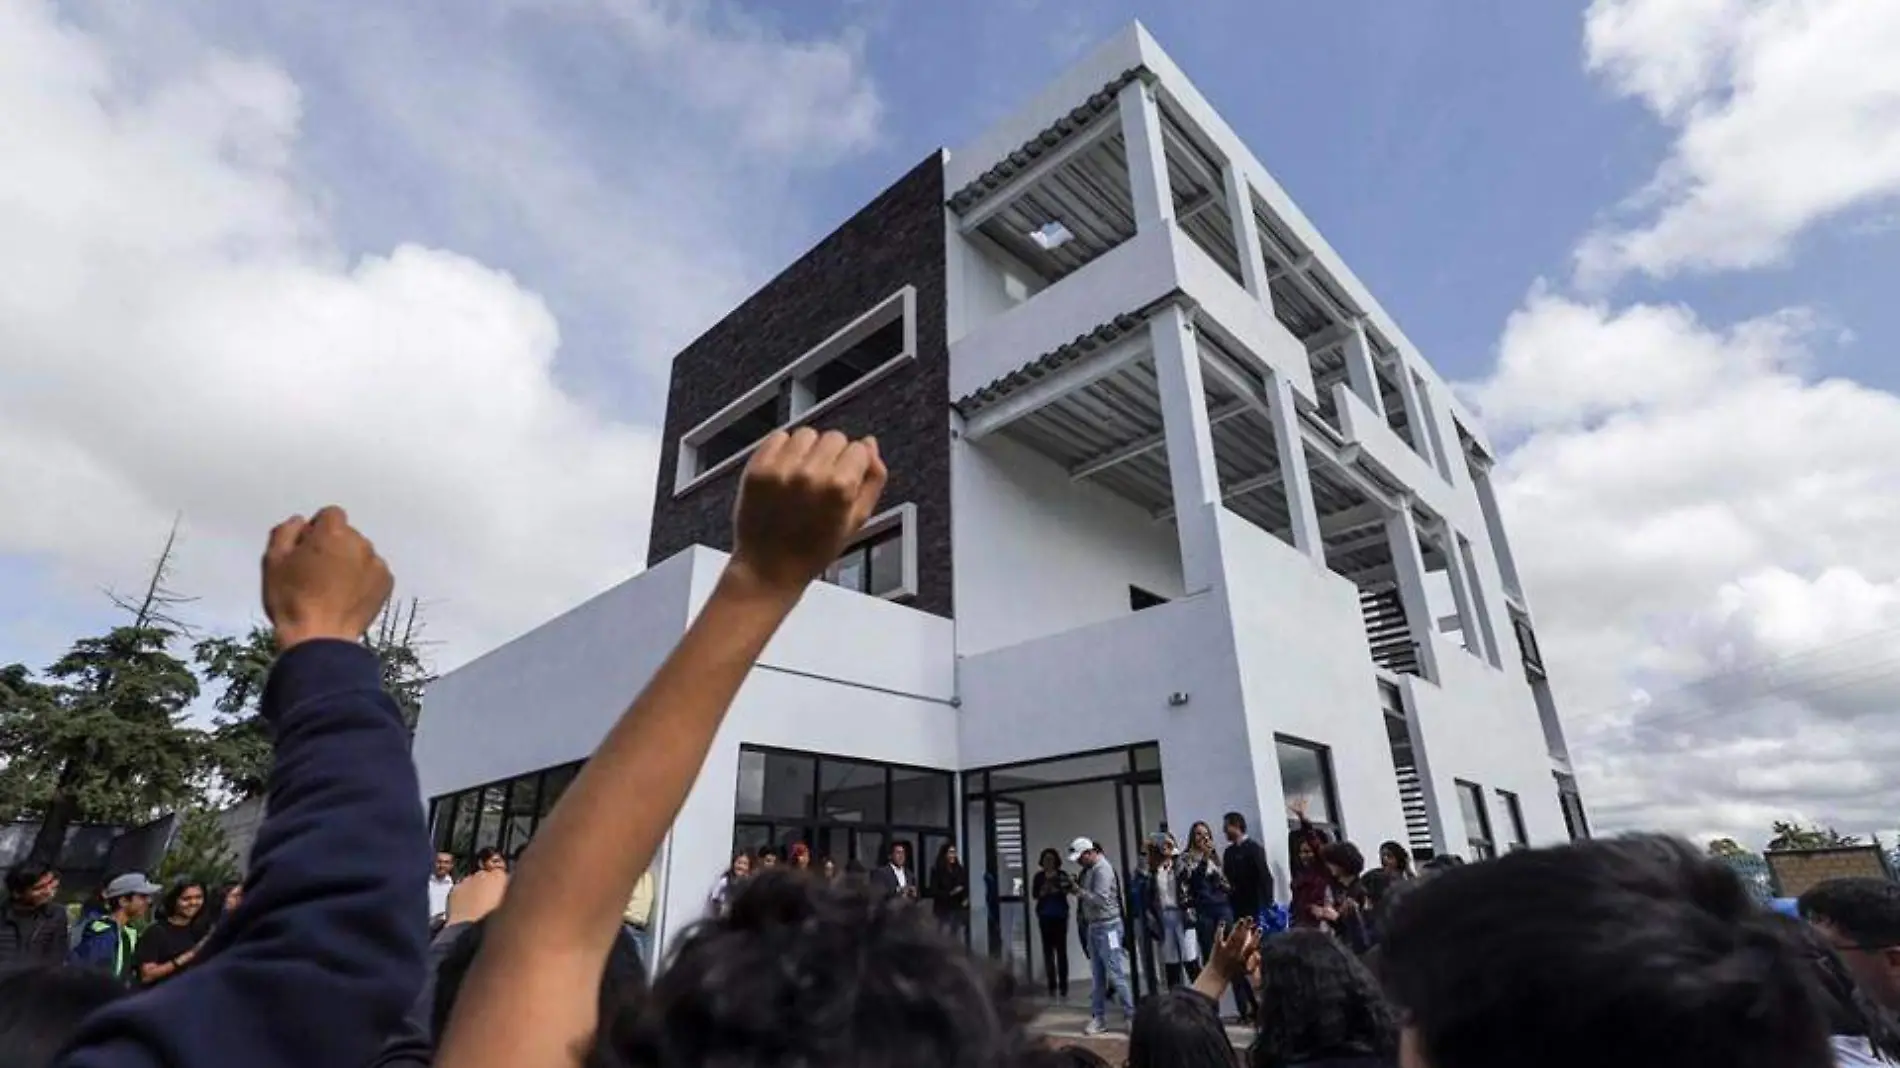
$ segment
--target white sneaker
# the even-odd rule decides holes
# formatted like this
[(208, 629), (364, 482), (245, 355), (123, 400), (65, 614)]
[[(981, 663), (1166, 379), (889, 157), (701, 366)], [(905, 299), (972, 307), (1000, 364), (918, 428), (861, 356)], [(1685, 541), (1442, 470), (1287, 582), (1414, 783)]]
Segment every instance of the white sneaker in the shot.
[(1103, 1034), (1108, 1030), (1105, 1023), (1101, 1018), (1097, 1017), (1091, 1019), (1083, 1029), (1083, 1035), (1091, 1037)]

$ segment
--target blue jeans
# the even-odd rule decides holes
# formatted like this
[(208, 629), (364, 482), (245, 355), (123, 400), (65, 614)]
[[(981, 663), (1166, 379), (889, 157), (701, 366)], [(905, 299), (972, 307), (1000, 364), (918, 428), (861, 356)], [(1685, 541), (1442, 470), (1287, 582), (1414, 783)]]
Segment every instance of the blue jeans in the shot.
[(1104, 1019), (1106, 1010), (1106, 990), (1109, 984), (1113, 984), (1119, 1005), (1125, 1017), (1133, 1018), (1134, 1008), (1130, 992), (1125, 948), (1122, 944), (1123, 928), (1118, 921), (1090, 924), (1086, 927), (1092, 978), (1091, 1013), (1094, 1019)]

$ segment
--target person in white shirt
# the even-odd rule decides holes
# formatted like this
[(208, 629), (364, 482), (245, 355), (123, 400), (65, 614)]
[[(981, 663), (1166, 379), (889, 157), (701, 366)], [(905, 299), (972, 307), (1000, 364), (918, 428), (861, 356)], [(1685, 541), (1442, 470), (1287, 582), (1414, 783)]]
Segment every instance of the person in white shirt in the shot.
[(453, 876), (454, 858), (451, 853), (440, 852), (435, 855), (433, 872), (428, 887), (430, 918), (432, 925), (445, 919), (448, 909), (448, 897), (455, 884)]
[(908, 846), (900, 841), (890, 847), (888, 863), (872, 873), (872, 882), (889, 896), (900, 896), (913, 899), (917, 897), (915, 882), (908, 872)]

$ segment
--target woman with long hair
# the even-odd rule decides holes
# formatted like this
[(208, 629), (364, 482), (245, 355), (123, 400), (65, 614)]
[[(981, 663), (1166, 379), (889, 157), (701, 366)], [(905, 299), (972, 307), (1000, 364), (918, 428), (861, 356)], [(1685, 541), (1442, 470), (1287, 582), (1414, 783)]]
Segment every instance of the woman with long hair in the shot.
[(1034, 902), (1049, 997), (1068, 998), (1069, 964), (1067, 941), (1070, 910), (1069, 891), (1074, 885), (1072, 877), (1063, 870), (1060, 854), (1054, 849), (1046, 848), (1039, 855), (1037, 872), (1032, 881), (1031, 895)]
[(195, 879), (181, 878), (173, 883), (160, 898), (158, 917), (140, 934), (135, 953), (136, 973), (140, 985), (149, 988), (169, 980), (179, 974), (195, 961), (207, 935), (199, 933), (197, 921), (206, 903), (205, 885)]
[(947, 930), (967, 942), (969, 926), (968, 870), (961, 864), (956, 847), (946, 842), (939, 850), (932, 867), (928, 891), (936, 918)]
[(1250, 1052), (1251, 1068), (1389, 1068), (1396, 1063), (1398, 1031), (1394, 1015), (1370, 973), (1334, 938), (1315, 930), (1295, 930), (1266, 940), (1259, 948), (1257, 978), (1260, 989), (1272, 992), (1260, 1000), (1257, 1035)]
[(1231, 887), (1224, 873), (1222, 860), (1209, 824), (1197, 820), (1190, 828), (1186, 852), (1181, 864), (1181, 875), (1186, 889), (1185, 905), (1196, 936), (1197, 946), (1204, 956), (1210, 956), (1222, 930), (1233, 924), (1235, 918), (1231, 902)]
[(803, 842), (796, 842), (791, 845), (789, 851), (790, 865), (793, 870), (808, 873), (812, 866), (812, 858), (809, 846)]
[(1170, 989), (1180, 986), (1195, 979), (1200, 969), (1200, 951), (1196, 934), (1188, 920), (1184, 905), (1188, 897), (1185, 874), (1176, 864), (1171, 839), (1157, 835), (1147, 846), (1147, 867), (1139, 896), (1143, 906), (1144, 928), (1164, 969), (1166, 986)]
[(742, 851), (735, 855), (728, 869), (720, 875), (709, 898), (708, 905), (709, 914), (716, 917), (724, 915), (733, 899), (751, 874), (751, 856)]
[(1371, 944), (1376, 945), (1381, 939), (1388, 898), (1394, 888), (1413, 879), (1412, 858), (1409, 849), (1395, 841), (1385, 841), (1379, 847), (1379, 867), (1364, 874), (1360, 881), (1368, 907), (1367, 916), (1367, 934)]
[(1299, 825), (1289, 833), (1289, 855), (1291, 859), (1291, 882), (1290, 927), (1295, 928), (1325, 928), (1324, 912), (1332, 907), (1330, 875), (1320, 858), (1320, 852), (1331, 841), (1325, 831), (1312, 825), (1308, 819), (1304, 803), (1296, 803), (1289, 809), (1297, 818)]
[(1318, 911), (1319, 916), (1353, 953), (1364, 953), (1373, 943), (1368, 922), (1370, 903), (1361, 878), (1364, 862), (1361, 852), (1350, 842), (1340, 841), (1327, 844), (1320, 851), (1320, 862), (1329, 879), (1329, 903)]

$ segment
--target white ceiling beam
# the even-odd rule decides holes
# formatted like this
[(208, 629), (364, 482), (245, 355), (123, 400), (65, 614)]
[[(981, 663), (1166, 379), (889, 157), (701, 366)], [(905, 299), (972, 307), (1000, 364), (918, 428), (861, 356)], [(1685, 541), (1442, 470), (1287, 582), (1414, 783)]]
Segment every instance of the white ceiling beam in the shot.
[[(1077, 465), (1069, 470), (1072, 481), (1081, 481), (1165, 446), (1165, 431), (1159, 431), (1137, 439), (1098, 457)], [(1210, 411), (1209, 416), (1210, 426), (1217, 426), (1253, 409), (1244, 401), (1231, 401)]]
[(1311, 354), (1320, 352), (1344, 342), (1354, 334), (1356, 324), (1355, 320), (1332, 324), (1304, 340), (1306, 351)]
[(1347, 532), (1383, 522), (1392, 512), (1381, 503), (1374, 502), (1355, 507), (1321, 518), (1320, 525), (1323, 534), (1330, 536)]
[(979, 440), (1073, 393), (1123, 371), (1149, 353), (1147, 329), (1140, 329), (1091, 354), (1082, 357), (985, 407), (966, 419), (963, 434), (967, 440)]
[[(1224, 486), (1221, 492), (1223, 502), (1254, 492), (1279, 485), (1283, 479), (1283, 471), (1276, 470), (1265, 474), (1254, 476)], [(1171, 505), (1154, 512), (1155, 521), (1165, 521), (1173, 518), (1175, 511)]]
[(1097, 114), (1089, 126), (1049, 152), (980, 201), (961, 217), (960, 231), (967, 233), (981, 226), (998, 213), (1008, 208), (1024, 192), (1120, 128), (1118, 109)]

